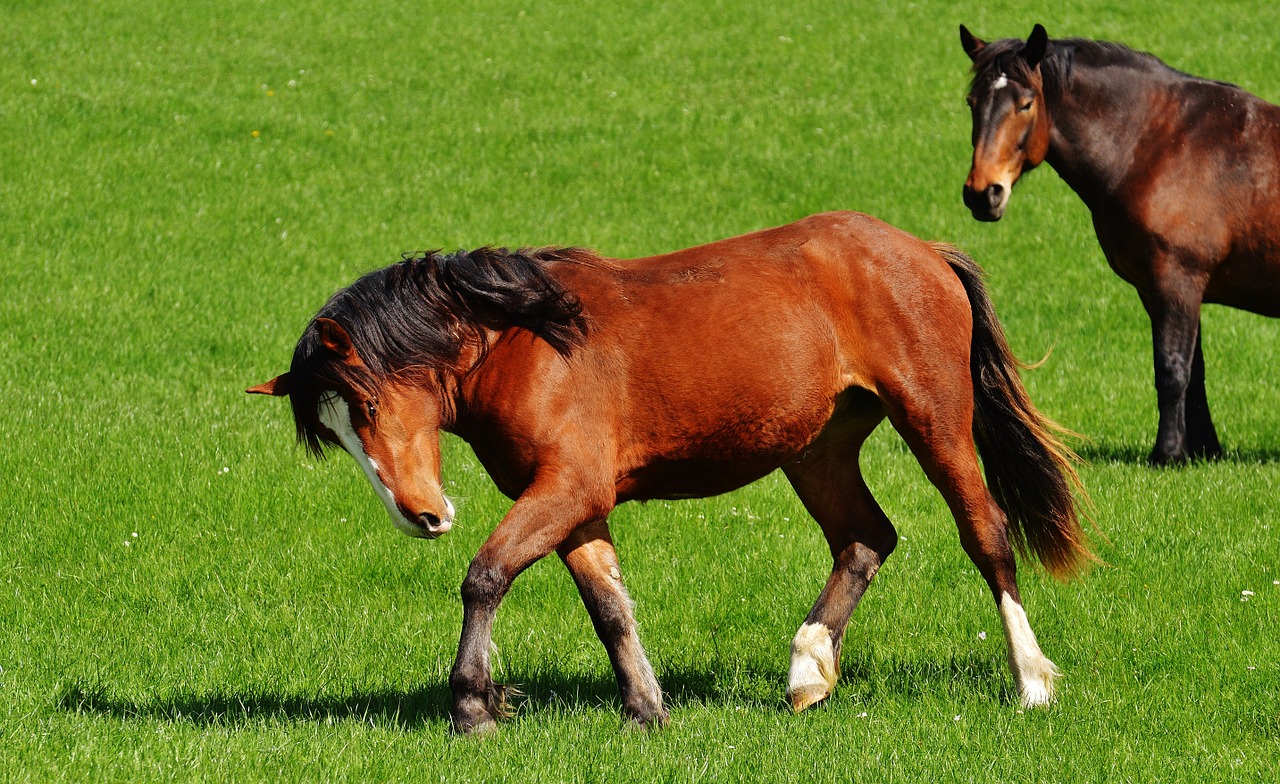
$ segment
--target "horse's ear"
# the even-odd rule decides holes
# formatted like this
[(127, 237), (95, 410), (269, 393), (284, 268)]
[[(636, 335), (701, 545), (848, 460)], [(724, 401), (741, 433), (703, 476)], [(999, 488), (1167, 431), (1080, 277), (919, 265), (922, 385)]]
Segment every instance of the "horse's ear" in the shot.
[(987, 43), (973, 35), (963, 23), (959, 28), (962, 47), (971, 60), (975, 60), (979, 52), (986, 47)]
[(268, 381), (246, 389), (246, 392), (250, 394), (261, 394), (273, 396), (285, 396), (289, 394), (290, 384), (289, 372), (287, 372)]
[(322, 345), (327, 349), (341, 358), (348, 359), (355, 355), (355, 351), (349, 335), (337, 322), (327, 318), (317, 318), (316, 323)]
[(1048, 39), (1047, 33), (1044, 27), (1037, 23), (1030, 34), (1024, 47), (1020, 54), (1027, 63), (1029, 67), (1034, 68), (1038, 66), (1043, 58), (1047, 47)]

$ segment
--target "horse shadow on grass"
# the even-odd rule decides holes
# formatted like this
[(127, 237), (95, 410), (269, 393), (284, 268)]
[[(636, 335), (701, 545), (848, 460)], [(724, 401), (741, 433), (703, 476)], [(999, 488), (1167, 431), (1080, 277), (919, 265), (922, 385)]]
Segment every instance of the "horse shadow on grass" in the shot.
[[(408, 731), (448, 722), (451, 698), (447, 681), (412, 689), (356, 690), (344, 695), (322, 696), (229, 689), (175, 694), (164, 698), (121, 696), (105, 683), (76, 680), (61, 687), (55, 697), (55, 708), (68, 713), (96, 715), (123, 721), (173, 721), (213, 727), (233, 727), (260, 720), (325, 724), (352, 721)], [(880, 657), (870, 653), (846, 655), (841, 679), (831, 703), (854, 706), (885, 699), (920, 698), (941, 693), (955, 693), (957, 698), (1016, 703), (1017, 699), (1001, 656), (969, 652), (934, 661), (902, 656)], [(663, 668), (659, 675), (668, 709), (676, 711), (695, 706), (787, 712), (785, 667), (778, 670), (738, 666), (725, 676), (703, 668)], [(614, 678), (568, 677), (552, 670), (534, 673), (508, 673), (507, 680), (519, 690), (513, 704), (515, 716), (533, 716), (588, 708), (622, 713)]]
[[(77, 679), (61, 686), (54, 697), (55, 707), (63, 712), (104, 716), (123, 721), (149, 720), (189, 722), (201, 726), (235, 726), (249, 721), (278, 720), (293, 723), (330, 723), (352, 721), (409, 730), (448, 721), (452, 697), (447, 682), (431, 683), (415, 689), (356, 689), (344, 695), (324, 696), (227, 689), (172, 694), (163, 698), (120, 694), (107, 683)], [(508, 673), (505, 679), (513, 688), (511, 706), (516, 716), (588, 707), (622, 711), (616, 683), (612, 678), (567, 677), (556, 672)], [(711, 673), (695, 670), (665, 672), (662, 678), (667, 706), (678, 709), (689, 704), (714, 704), (725, 700)]]
[[(1150, 445), (1102, 441), (1083, 444), (1076, 449), (1077, 454), (1087, 463), (1105, 463), (1139, 465), (1149, 465)], [(1272, 446), (1247, 445), (1227, 448), (1221, 457), (1213, 460), (1195, 459), (1184, 465), (1196, 466), (1208, 463), (1220, 463), (1237, 465), (1280, 464), (1280, 445)], [(1169, 469), (1176, 470), (1183, 465), (1172, 465)]]

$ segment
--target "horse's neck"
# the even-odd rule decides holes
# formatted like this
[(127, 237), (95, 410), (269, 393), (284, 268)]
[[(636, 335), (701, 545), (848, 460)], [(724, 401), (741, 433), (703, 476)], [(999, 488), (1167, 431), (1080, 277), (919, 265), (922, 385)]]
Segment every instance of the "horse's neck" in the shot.
[(1046, 160), (1091, 208), (1103, 207), (1124, 181), (1142, 150), (1144, 131), (1158, 102), (1153, 100), (1154, 93), (1161, 89), (1167, 77), (1163, 74), (1139, 68), (1111, 66), (1104, 68), (1077, 67), (1071, 82), (1053, 104), (1047, 105), (1053, 124)]

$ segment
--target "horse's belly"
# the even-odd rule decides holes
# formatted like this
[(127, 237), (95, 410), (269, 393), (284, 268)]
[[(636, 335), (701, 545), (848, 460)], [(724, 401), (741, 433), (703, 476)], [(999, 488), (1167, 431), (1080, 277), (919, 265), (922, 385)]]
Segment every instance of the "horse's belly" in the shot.
[(656, 420), (653, 428), (638, 428), (641, 437), (633, 440), (631, 454), (621, 463), (628, 467), (616, 483), (620, 499), (661, 499), (706, 497), (730, 491), (755, 481), (786, 463), (816, 438), (830, 417), (830, 410), (814, 411), (805, 416), (793, 412), (790, 417), (766, 413), (718, 421), (718, 427), (682, 430), (678, 423)]
[(790, 456), (757, 456), (752, 458), (728, 461), (714, 460), (685, 460), (652, 463), (629, 473), (618, 482), (617, 493), (619, 502), (630, 500), (675, 499), (704, 498), (732, 491), (758, 480), (782, 465)]
[(1280, 248), (1268, 256), (1251, 255), (1244, 258), (1232, 258), (1225, 261), (1215, 269), (1206, 288), (1204, 302), (1234, 307), (1269, 317), (1280, 317)]

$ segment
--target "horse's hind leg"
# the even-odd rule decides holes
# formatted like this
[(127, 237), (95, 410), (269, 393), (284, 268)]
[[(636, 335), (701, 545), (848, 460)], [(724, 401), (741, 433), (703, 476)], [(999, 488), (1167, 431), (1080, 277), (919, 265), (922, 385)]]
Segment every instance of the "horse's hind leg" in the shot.
[(861, 475), (858, 463), (859, 447), (876, 422), (872, 422), (841, 438), (828, 433), (784, 471), (806, 508), (822, 528), (834, 560), (829, 579), (793, 640), (787, 692), (795, 712), (801, 711), (831, 695), (838, 677), (842, 642), (850, 617), (875, 574), (896, 545), (897, 533), (872, 496)]
[(1195, 458), (1216, 459), (1222, 456), (1223, 451), (1210, 414), (1205, 385), (1205, 369), (1201, 341), (1201, 331), (1198, 327), (1195, 347), (1192, 361), (1191, 376), (1186, 395), (1186, 414), (1188, 437), (1188, 449), (1191, 457)]
[(607, 651), (618, 681), (624, 712), (632, 720), (643, 725), (665, 725), (668, 719), (659, 685), (639, 640), (629, 598), (623, 585), (617, 557), (606, 522), (602, 520), (587, 525), (574, 532), (557, 550), (572, 575), (590, 615), (596, 631)]
[(972, 395), (965, 389), (953, 399), (913, 400), (910, 408), (890, 405), (890, 419), (921, 464), (930, 480), (941, 492), (957, 523), (962, 546), (987, 582), (1000, 613), (1008, 648), (1008, 661), (1024, 708), (1046, 704), (1053, 700), (1054, 680), (1060, 674), (1054, 664), (1043, 655), (1023, 609), (1016, 581), (1016, 563), (1008, 538), (1006, 517), (989, 492), (982, 477), (972, 434)]

